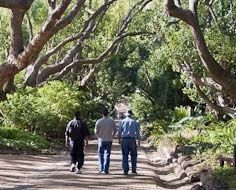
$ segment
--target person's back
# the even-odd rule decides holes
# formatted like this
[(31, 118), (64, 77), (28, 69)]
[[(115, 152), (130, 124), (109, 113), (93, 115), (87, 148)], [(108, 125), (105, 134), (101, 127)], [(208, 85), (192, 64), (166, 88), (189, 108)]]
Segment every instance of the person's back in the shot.
[(88, 129), (86, 125), (80, 118), (80, 113), (78, 110), (75, 114), (75, 118), (68, 123), (65, 133), (65, 145), (67, 148), (69, 144), (70, 146), (71, 166), (71, 167), (70, 171), (74, 172), (75, 170), (76, 165), (77, 167), (76, 172), (77, 174), (81, 173), (80, 169), (81, 169), (84, 163), (84, 140), (87, 146), (88, 142), (88, 139), (89, 133)]
[(87, 129), (83, 122), (82, 121), (75, 118), (76, 119), (71, 120), (68, 125), (66, 131), (67, 135), (71, 138), (69, 139), (73, 141), (78, 140), (84, 140), (84, 138), (88, 135), (87, 133)]
[(109, 172), (110, 157), (112, 145), (112, 141), (114, 136), (116, 132), (116, 125), (114, 120), (108, 117), (108, 110), (106, 109), (105, 108), (102, 112), (103, 117), (96, 122), (94, 131), (98, 139), (98, 143), (99, 163), (99, 172), (102, 173), (108, 174)]
[(129, 170), (128, 156), (130, 155), (131, 157), (132, 173), (138, 173), (136, 172), (137, 158), (137, 150), (136, 139), (139, 147), (140, 145), (140, 131), (139, 126), (135, 119), (132, 119), (131, 116), (133, 115), (131, 110), (128, 110), (126, 114), (126, 118), (121, 121), (119, 129), (118, 134), (119, 143), (121, 144), (122, 154), (122, 167), (125, 175), (127, 175)]
[(140, 134), (139, 135), (138, 123), (133, 119), (129, 117), (126, 117), (126, 118), (122, 120), (120, 125), (122, 128), (119, 135), (121, 136), (119, 137), (130, 137), (139, 138)]
[(103, 141), (112, 141), (114, 133), (116, 133), (113, 131), (116, 131), (116, 125), (114, 120), (108, 117), (104, 117), (100, 119), (96, 122), (96, 133), (97, 137)]

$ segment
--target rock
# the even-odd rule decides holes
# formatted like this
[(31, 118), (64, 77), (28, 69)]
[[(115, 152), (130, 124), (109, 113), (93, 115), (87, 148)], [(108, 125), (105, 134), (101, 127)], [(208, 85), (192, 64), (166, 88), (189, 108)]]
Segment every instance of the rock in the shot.
[(191, 156), (181, 156), (179, 157), (177, 162), (180, 164), (184, 161), (186, 161), (191, 160)]
[(186, 172), (182, 169), (180, 165), (176, 165), (173, 170), (175, 175), (176, 175), (178, 179), (184, 179), (186, 176), (187, 178), (187, 176)]
[(200, 175), (197, 174), (193, 174), (190, 178), (190, 179), (192, 183), (199, 182), (200, 180)]
[(177, 159), (175, 158), (173, 158), (172, 161), (173, 163), (177, 163)]
[(201, 159), (199, 160), (195, 160), (183, 161), (181, 164), (182, 168), (185, 169), (189, 167), (191, 167), (199, 164), (203, 162), (205, 160)]
[(161, 149), (166, 157), (167, 159), (172, 158), (174, 158), (176, 154), (177, 146), (176, 142), (172, 141), (174, 140), (169, 137), (162, 137), (159, 142), (159, 149)]
[(190, 189), (193, 190), (205, 190), (203, 186), (202, 188), (202, 186), (198, 184), (194, 186)]
[(186, 178), (187, 176), (187, 175), (184, 171), (182, 172), (178, 175), (178, 179), (180, 180)]
[(173, 163), (173, 159), (171, 157), (167, 159), (167, 164), (169, 164)]

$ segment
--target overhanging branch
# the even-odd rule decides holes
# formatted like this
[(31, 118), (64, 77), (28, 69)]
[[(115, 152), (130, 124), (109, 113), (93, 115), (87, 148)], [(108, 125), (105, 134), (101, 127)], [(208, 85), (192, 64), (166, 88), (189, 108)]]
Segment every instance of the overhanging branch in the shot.
[(2, 7), (10, 9), (28, 10), (30, 7), (34, 0), (0, 0), (0, 7)]
[(60, 78), (70, 71), (73, 68), (78, 65), (87, 64), (97, 64), (101, 63), (105, 59), (109, 57), (109, 55), (112, 51), (116, 44), (123, 39), (129, 36), (135, 36), (145, 34), (152, 34), (152, 35), (156, 33), (153, 33), (141, 31), (142, 32), (131, 32), (125, 33), (115, 39), (107, 49), (103, 51), (100, 55), (95, 58), (89, 59), (77, 59), (72, 62), (72, 63), (67, 66), (60, 72), (55, 76), (52, 78), (55, 79)]

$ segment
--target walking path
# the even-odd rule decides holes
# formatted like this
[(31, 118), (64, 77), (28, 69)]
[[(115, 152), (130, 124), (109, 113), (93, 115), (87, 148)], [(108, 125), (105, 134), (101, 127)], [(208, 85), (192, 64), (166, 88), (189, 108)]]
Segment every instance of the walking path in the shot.
[[(73, 190), (77, 189), (82, 190), (94, 189), (99, 190), (164, 190), (172, 189), (185, 190), (190, 190), (192, 185), (191, 186), (187, 180), (180, 180), (176, 179), (172, 172), (170, 167), (160, 160), (162, 155), (150, 154), (152, 153), (146, 154), (144, 149), (148, 147), (147, 144), (143, 143), (143, 147), (139, 150), (138, 161), (138, 175), (132, 175), (124, 176), (121, 167), (121, 157), (120, 146), (115, 142), (113, 146), (111, 158), (110, 175), (98, 174), (97, 161), (97, 141), (90, 141), (86, 151), (85, 164), (82, 171), (82, 174), (77, 174), (69, 172), (69, 156), (67, 152), (56, 155), (20, 155), (0, 154), (0, 190), (21, 190), (25, 189), (30, 190), (38, 190), (42, 189), (47, 190)], [(150, 162), (150, 159), (156, 159), (155, 163)]]
[(121, 168), (121, 154), (119, 145), (114, 142), (111, 158), (110, 175), (98, 174), (97, 161), (97, 148), (96, 141), (89, 141), (90, 145), (87, 147), (86, 151), (85, 164), (82, 171), (82, 174), (77, 174), (69, 172), (69, 157), (68, 153), (63, 153), (59, 155), (0, 155), (0, 190), (20, 190), (24, 189), (31, 190), (37, 189), (52, 190), (72, 190), (76, 189), (83, 190), (93, 189), (100, 190), (98, 189), (127, 190), (156, 190), (156, 186), (154, 178), (154, 172), (150, 170), (150, 167), (144, 151), (139, 151), (138, 175), (133, 175), (123, 176)]

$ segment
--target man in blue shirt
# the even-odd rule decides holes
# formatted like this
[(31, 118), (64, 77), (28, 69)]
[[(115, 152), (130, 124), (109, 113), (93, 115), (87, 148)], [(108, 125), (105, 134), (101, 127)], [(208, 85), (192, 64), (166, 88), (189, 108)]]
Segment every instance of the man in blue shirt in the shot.
[[(121, 121), (119, 129), (118, 134), (119, 143), (121, 144), (122, 152), (122, 165), (124, 173), (124, 175), (127, 175), (129, 170), (129, 167), (128, 158), (130, 152), (131, 157), (132, 173), (134, 174), (138, 173), (136, 172), (137, 164), (137, 145), (140, 146), (140, 129), (138, 124), (135, 119), (132, 118), (133, 113), (132, 112), (130, 109), (126, 114), (126, 118)], [(138, 143), (136, 145), (136, 140), (137, 142)]]

